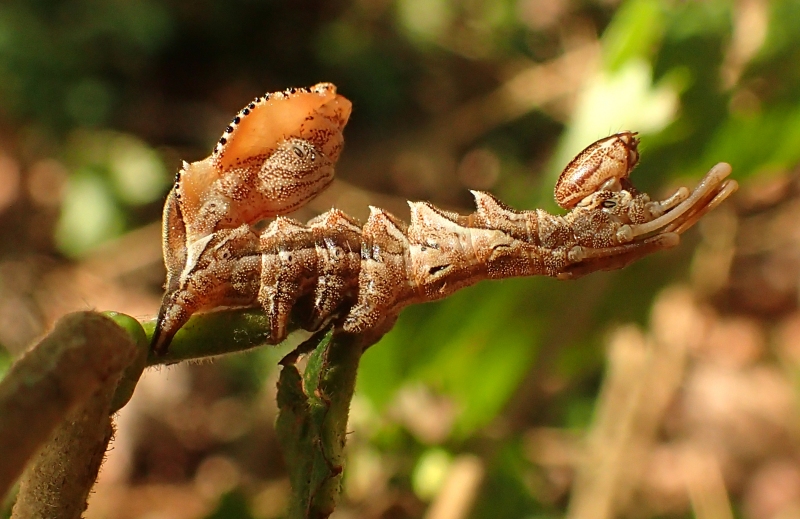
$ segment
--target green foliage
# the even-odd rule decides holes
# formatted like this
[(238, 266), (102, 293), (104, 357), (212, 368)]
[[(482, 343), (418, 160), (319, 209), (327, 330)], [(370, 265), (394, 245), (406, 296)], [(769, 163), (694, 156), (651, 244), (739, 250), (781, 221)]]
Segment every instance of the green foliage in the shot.
[(7, 371), (11, 364), (11, 357), (8, 351), (0, 344), (0, 379), (2, 379), (4, 375)]
[(666, 6), (657, 0), (631, 0), (622, 5), (603, 34), (605, 65), (608, 70), (613, 71), (618, 69), (630, 60), (639, 59), (650, 61), (653, 51), (657, 49), (662, 39), (666, 23), (665, 16)]
[(548, 517), (547, 511), (533, 499), (528, 488), (523, 484), (525, 472), (529, 469), (522, 460), (523, 454), (519, 444), (515, 442), (510, 442), (499, 450), (489, 462), (488, 471), (483, 486), (480, 491), (480, 496), (478, 504), (469, 516), (473, 519), (487, 519), (491, 518), (508, 519), (519, 517)]
[(17, 117), (44, 121), (59, 129), (65, 129), (75, 125), (102, 125), (108, 123), (125, 96), (123, 90), (130, 87), (129, 82), (146, 67), (148, 55), (161, 50), (170, 39), (173, 19), (163, 4), (146, 0), (133, 2), (118, 1), (100, 2), (89, 0), (28, 2), (16, 0), (3, 3), (0, 9), (0, 96), (3, 108)]
[(10, 519), (12, 510), (14, 501), (15, 501), (18, 488), (15, 487), (3, 501), (0, 501), (0, 518), (5, 519)]
[(453, 431), (456, 437), (464, 438), (495, 417), (535, 358), (534, 344), (542, 325), (539, 317), (529, 318), (527, 326), (516, 330), (506, 328), (507, 319), (513, 319), (515, 295), (523, 292), (523, 284), (505, 283), (500, 287), (487, 284), (472, 289), (483, 295), (458, 294), (444, 302), (407, 309), (396, 329), (365, 354), (359, 374), (359, 391), (381, 407), (387, 405), (396, 391), (404, 385), (423, 382), (442, 394), (452, 396), (461, 410)]
[(135, 359), (124, 371), (118, 385), (111, 403), (111, 411), (115, 412), (127, 404), (133, 394), (137, 383), (147, 363), (149, 351), (150, 342), (141, 324), (135, 319), (129, 316), (115, 312), (106, 312), (103, 314), (110, 318), (118, 325), (126, 331), (136, 346), (137, 354)]
[(142, 141), (130, 135), (107, 131), (82, 130), (73, 132), (67, 140), (64, 147), (65, 161), (72, 170), (72, 174), (67, 181), (60, 217), (56, 230), (56, 239), (61, 251), (71, 256), (80, 256), (103, 242), (115, 237), (136, 221), (128, 215), (130, 209), (161, 200), (163, 191), (169, 187), (170, 178), (159, 155)]
[(224, 494), (221, 498), (215, 510), (210, 514), (205, 517), (205, 519), (252, 519), (253, 515), (249, 512), (248, 502), (245, 496), (240, 491), (235, 491)]

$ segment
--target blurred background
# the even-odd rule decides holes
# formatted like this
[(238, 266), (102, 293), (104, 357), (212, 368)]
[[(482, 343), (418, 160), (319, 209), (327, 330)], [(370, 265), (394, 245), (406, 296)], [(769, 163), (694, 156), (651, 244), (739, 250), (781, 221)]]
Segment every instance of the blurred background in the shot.
[[(343, 497), (335, 518), (547, 518), (674, 517), (766, 519), (800, 517), (800, 312), (800, 168), (800, 3), (795, 0), (686, 1), (670, 0), (298, 0), (291, 2), (247, 0), (4, 0), (0, 5), (0, 373), (62, 314), (81, 309), (115, 310), (146, 319), (157, 313), (164, 273), (160, 247), (160, 209), (180, 161), (205, 158), (232, 116), (250, 99), (265, 92), (331, 80), (355, 105), (334, 187), (295, 216), (304, 220), (334, 205), (363, 220), (374, 203), (407, 220), (406, 199), (424, 199), (464, 213), (473, 211), (468, 189), (490, 190), (513, 207), (556, 209), (551, 192), (559, 171), (576, 152), (598, 138), (627, 128), (642, 133), (642, 160), (633, 177), (639, 187), (657, 196), (694, 184), (714, 162), (729, 161), (743, 189), (686, 235), (680, 248), (647, 258), (626, 269), (569, 282), (540, 278), (484, 282), (442, 302), (406, 309), (394, 330), (364, 355), (352, 411)], [(274, 433), (276, 364), (281, 348), (267, 348), (210, 362), (149, 371), (118, 418), (118, 433), (87, 511), (89, 519), (278, 518), (287, 500), (288, 481)]]

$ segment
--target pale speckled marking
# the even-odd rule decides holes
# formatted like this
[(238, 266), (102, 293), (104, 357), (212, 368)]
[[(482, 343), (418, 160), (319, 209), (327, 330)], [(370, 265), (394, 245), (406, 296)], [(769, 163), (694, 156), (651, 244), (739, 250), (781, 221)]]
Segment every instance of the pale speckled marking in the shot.
[(235, 116), (208, 158), (191, 164), (184, 164), (176, 178), (175, 190), (185, 222), (187, 243), (194, 242), (221, 228), (232, 228), (244, 223), (252, 224), (261, 219), (289, 213), (323, 191), (333, 178), (335, 164), (343, 146), (342, 131), (349, 118), (351, 105), (347, 99), (337, 94), (335, 86), (329, 83), (321, 83), (313, 87), (290, 89), (256, 98)]

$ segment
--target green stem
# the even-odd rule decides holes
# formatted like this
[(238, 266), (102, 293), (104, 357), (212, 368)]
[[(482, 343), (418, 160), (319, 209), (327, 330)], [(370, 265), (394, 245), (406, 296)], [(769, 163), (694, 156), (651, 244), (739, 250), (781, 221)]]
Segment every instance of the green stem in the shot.
[[(8, 407), (7, 420), (0, 421), (0, 446), (2, 451), (20, 454), (15, 463), (0, 464), (10, 471), (1, 482), (0, 490), (7, 489), (32, 453), (57, 425), (56, 433), (26, 469), (13, 518), (46, 516), (45, 509), (60, 509), (59, 518), (80, 517), (114, 429), (109, 415), (127, 403), (146, 365), (167, 364), (245, 350), (268, 344), (269, 320), (259, 309), (218, 311), (196, 316), (176, 335), (168, 355), (157, 357), (148, 352), (155, 322), (141, 323), (126, 315), (109, 312), (103, 316), (88, 312), (66, 317), (44, 341), (11, 369), (1, 388), (0, 408)], [(278, 399), (280, 410), (277, 428), (285, 452), (293, 488), (292, 517), (328, 517), (336, 505), (340, 491), (348, 415), (361, 353), (369, 345), (364, 337), (338, 332), (331, 334), (318, 333), (285, 359), (279, 383)], [(294, 364), (300, 352), (311, 351), (303, 377)], [(293, 342), (305, 338), (294, 323), (289, 323)], [(34, 416), (44, 425), (33, 428), (20, 425)], [(22, 407), (15, 399), (42, 394)], [(3, 430), (12, 435), (3, 442)], [(33, 391), (23, 389), (33, 383)]]
[[(269, 344), (269, 319), (261, 308), (250, 308), (247, 309), (226, 310), (195, 315), (181, 329), (175, 336), (166, 355), (156, 355), (151, 353), (147, 360), (147, 366), (176, 363), (186, 360), (192, 360), (244, 351)], [(155, 320), (142, 322), (149, 343), (155, 327)], [(298, 331), (298, 325), (291, 320), (286, 327), (291, 332)], [(288, 340), (296, 339), (291, 334)]]
[(276, 428), (290, 474), (292, 493), (289, 514), (290, 519), (312, 519), (327, 518), (333, 511), (340, 495), (349, 409), (353, 394), (359, 360), (363, 351), (368, 345), (361, 336), (336, 331), (327, 335), (313, 351), (309, 357), (302, 377), (292, 359), (283, 366), (278, 383), (278, 400), (279, 412)]

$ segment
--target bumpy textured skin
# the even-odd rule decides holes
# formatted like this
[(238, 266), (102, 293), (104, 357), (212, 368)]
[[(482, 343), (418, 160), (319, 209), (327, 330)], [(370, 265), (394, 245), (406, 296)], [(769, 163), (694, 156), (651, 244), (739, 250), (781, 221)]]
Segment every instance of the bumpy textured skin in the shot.
[[(638, 159), (635, 134), (627, 132), (595, 142), (572, 161), (559, 179), (561, 202), (572, 207), (563, 217), (540, 210), (515, 211), (487, 193), (474, 191), (477, 210), (468, 216), (445, 211), (425, 202), (409, 202), (411, 213), (409, 225), (382, 209), (370, 207), (370, 215), (363, 226), (336, 208), (304, 224), (280, 215), (260, 234), (246, 221), (235, 227), (220, 227), (199, 241), (195, 259), (188, 261), (180, 250), (167, 250), (181, 242), (165, 237), (165, 260), (187, 263), (180, 276), (168, 282), (152, 345), (157, 352), (165, 352), (173, 336), (195, 312), (230, 306), (261, 306), (270, 318), (272, 343), (284, 340), (290, 313), (299, 304), (306, 328), (313, 331), (331, 320), (345, 331), (379, 337), (393, 325), (401, 309), (410, 304), (438, 300), (480, 280), (539, 275), (570, 279), (599, 270), (618, 269), (649, 253), (677, 245), (679, 238), (676, 232), (662, 232), (661, 227), (680, 228), (683, 216), (694, 221), (709, 204), (717, 204), (733, 191), (722, 181), (731, 169), (715, 167), (692, 196), (684, 187), (667, 200), (652, 202), (629, 185), (629, 174)], [(181, 221), (188, 221), (182, 206), (165, 209), (165, 229), (180, 237)], [(660, 225), (661, 214), (675, 212)], [(654, 231), (637, 232), (645, 225)], [(627, 158), (620, 161), (621, 149)]]

